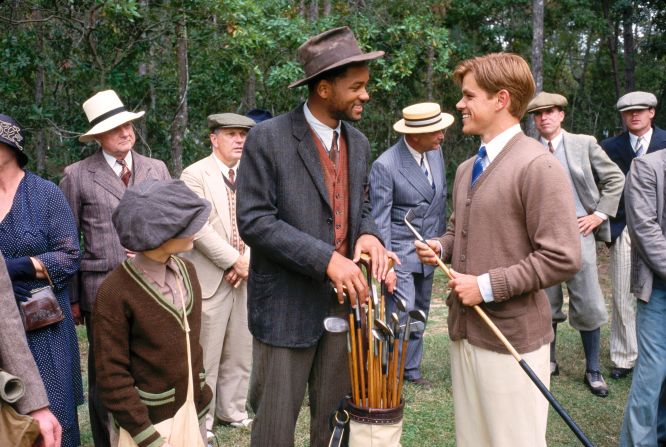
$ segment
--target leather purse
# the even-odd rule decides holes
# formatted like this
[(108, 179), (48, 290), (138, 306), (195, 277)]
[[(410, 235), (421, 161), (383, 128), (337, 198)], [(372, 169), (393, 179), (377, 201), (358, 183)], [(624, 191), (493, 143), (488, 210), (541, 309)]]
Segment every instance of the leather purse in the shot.
[(31, 296), (26, 302), (21, 302), (19, 307), (20, 313), (26, 332), (37, 330), (64, 320), (64, 314), (55, 295), (53, 288), (53, 283), (45, 266), (38, 260), (42, 265), (43, 270), (50, 285), (40, 288), (31, 290)]

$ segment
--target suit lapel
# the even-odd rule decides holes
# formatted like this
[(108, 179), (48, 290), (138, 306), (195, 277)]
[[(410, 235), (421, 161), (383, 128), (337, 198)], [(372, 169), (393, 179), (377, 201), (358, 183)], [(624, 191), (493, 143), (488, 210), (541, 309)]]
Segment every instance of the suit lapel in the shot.
[(229, 211), (227, 189), (225, 186), (224, 177), (215, 160), (212, 153), (206, 160), (204, 171), (203, 179), (211, 193), (211, 202), (221, 220), (224, 229), (227, 235), (231, 234), (231, 219)]
[(94, 182), (120, 200), (125, 192), (126, 188), (122, 181), (108, 164), (102, 153), (102, 149), (100, 149), (94, 154), (88, 169), (92, 176)]
[(148, 163), (145, 163), (146, 159), (144, 157), (133, 150), (132, 152), (133, 170), (132, 174), (134, 178), (132, 185), (138, 184), (150, 178), (150, 174), (152, 170), (152, 166)]
[(440, 191), (444, 184), (444, 175), (442, 159), (441, 152), (441, 148), (436, 150), (428, 151), (426, 154), (427, 159), (430, 166), (431, 175), (433, 176), (433, 180), (435, 184), (435, 191)]
[[(419, 192), (424, 198), (430, 202), (433, 200), (435, 192), (433, 191), (432, 187), (428, 182), (423, 172), (407, 147), (403, 139), (401, 139), (399, 143), (400, 165), (400, 174), (404, 177), (407, 182), (413, 186), (415, 190)], [(428, 162), (430, 163), (431, 157), (428, 156)], [(433, 166), (431, 163), (431, 173), (433, 170)]]
[[(321, 164), (318, 153), (311, 135), (310, 129), (307, 123), (301, 107), (294, 112), (292, 119), (292, 131), (293, 135), (299, 142), (297, 150), (314, 183), (316, 188), (321, 196), (328, 205), (330, 209), (332, 209), (325, 183)], [(350, 154), (349, 160), (351, 160), (351, 149)]]
[(629, 132), (625, 132), (622, 136), (622, 140), (619, 149), (619, 154), (625, 162), (625, 166), (629, 167), (632, 161), (635, 156), (631, 143), (629, 136)]

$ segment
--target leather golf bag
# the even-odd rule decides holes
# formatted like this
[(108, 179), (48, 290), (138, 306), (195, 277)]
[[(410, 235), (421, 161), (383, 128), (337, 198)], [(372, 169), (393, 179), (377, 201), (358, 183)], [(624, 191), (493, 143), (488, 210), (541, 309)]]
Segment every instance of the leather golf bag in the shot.
[(347, 401), (347, 410), (349, 414), (349, 447), (401, 447), (400, 441), (402, 432), (404, 401), (397, 407), (386, 409), (363, 408), (355, 406), (352, 401)]

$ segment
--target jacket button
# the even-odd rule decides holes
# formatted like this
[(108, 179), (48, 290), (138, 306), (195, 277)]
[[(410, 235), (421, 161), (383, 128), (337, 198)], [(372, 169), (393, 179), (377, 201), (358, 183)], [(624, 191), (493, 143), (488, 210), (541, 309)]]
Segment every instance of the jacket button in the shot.
[(333, 223), (333, 219), (331, 218), (327, 218), (326, 222), (330, 225), (331, 224)]
[(466, 230), (462, 230), (462, 236), (465, 237), (467, 236), (467, 232)]
[(466, 256), (464, 254), (462, 255), (461, 255), (460, 259), (463, 263), (466, 259)]
[(471, 199), (467, 199), (466, 202), (466, 206), (469, 206), (471, 203)]

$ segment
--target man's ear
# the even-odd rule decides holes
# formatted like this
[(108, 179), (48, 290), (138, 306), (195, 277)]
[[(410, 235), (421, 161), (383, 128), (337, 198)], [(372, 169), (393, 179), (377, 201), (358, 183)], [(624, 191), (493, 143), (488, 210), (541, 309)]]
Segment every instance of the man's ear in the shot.
[(497, 92), (496, 97), (497, 102), (496, 109), (498, 111), (504, 108), (507, 108), (510, 103), (510, 96), (508, 91), (504, 89), (502, 89)]
[(317, 94), (323, 99), (328, 99), (330, 96), (332, 90), (332, 86), (330, 82), (327, 80), (321, 80), (317, 85), (316, 90)]

